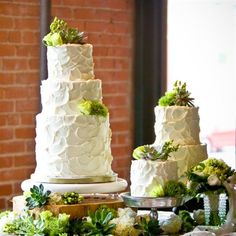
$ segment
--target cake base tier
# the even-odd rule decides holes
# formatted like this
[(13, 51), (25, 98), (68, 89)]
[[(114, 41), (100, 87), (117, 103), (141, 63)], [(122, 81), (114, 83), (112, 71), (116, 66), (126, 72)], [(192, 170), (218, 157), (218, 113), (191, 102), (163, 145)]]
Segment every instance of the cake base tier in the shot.
[(85, 184), (100, 183), (115, 182), (117, 179), (117, 174), (100, 176), (81, 176), (77, 178), (64, 178), (50, 177), (46, 177), (38, 176), (34, 174), (31, 175), (31, 180), (43, 183), (58, 184)]
[(117, 180), (113, 182), (101, 183), (81, 184), (66, 184), (44, 183), (42, 182), (29, 179), (22, 182), (21, 187), (23, 191), (29, 191), (32, 186), (35, 185), (37, 186), (42, 183), (44, 187), (45, 190), (49, 190), (52, 192), (62, 193), (75, 191), (81, 194), (100, 193), (114, 193), (123, 191), (127, 188), (128, 184), (126, 180), (119, 178), (117, 178)]
[[(77, 204), (69, 205), (45, 205), (42, 209), (36, 208), (30, 211), (34, 212), (36, 214), (43, 210), (49, 210), (55, 215), (57, 215), (63, 213), (69, 214), (71, 219), (76, 218), (81, 218), (85, 216), (87, 216), (89, 211), (95, 212), (97, 208), (98, 208), (105, 205), (106, 206), (115, 209), (122, 208), (126, 207), (122, 199), (116, 194), (94, 194), (90, 195), (84, 195), (84, 199), (81, 203)], [(25, 208), (26, 203), (25, 201), (25, 197), (21, 195), (22, 196), (17, 196), (13, 197), (12, 201), (13, 203), (13, 211), (17, 213), (22, 213), (22, 212)]]

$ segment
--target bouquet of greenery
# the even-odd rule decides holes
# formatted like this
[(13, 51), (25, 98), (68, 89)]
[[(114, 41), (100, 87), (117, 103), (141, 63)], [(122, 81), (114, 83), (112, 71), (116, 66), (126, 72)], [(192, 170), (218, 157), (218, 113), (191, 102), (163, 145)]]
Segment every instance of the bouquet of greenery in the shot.
[(229, 177), (235, 174), (235, 170), (231, 169), (223, 160), (219, 160), (214, 158), (211, 158), (201, 162), (195, 166), (190, 169), (186, 174), (189, 182), (188, 186), (189, 188), (192, 192), (194, 194), (212, 192), (221, 193), (225, 192), (225, 188), (223, 184)]

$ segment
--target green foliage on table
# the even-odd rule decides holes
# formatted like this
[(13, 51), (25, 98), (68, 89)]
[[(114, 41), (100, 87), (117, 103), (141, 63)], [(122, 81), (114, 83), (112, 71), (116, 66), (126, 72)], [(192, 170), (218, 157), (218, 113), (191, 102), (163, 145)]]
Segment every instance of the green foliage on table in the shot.
[(192, 231), (195, 226), (197, 225), (193, 218), (191, 216), (189, 212), (185, 210), (181, 210), (180, 212), (179, 210), (179, 215), (182, 221), (182, 227), (181, 231), (183, 232), (187, 232)]
[(163, 232), (160, 227), (159, 222), (157, 219), (152, 219), (149, 217), (142, 217), (142, 215), (137, 223), (135, 223), (134, 228), (140, 231), (142, 236), (154, 236), (159, 235)]
[(76, 192), (67, 192), (61, 195), (63, 204), (69, 205), (76, 204), (77, 204), (83, 201), (84, 199), (84, 197), (78, 193)]
[(33, 185), (32, 189), (31, 187), (30, 189), (29, 196), (25, 198), (26, 202), (26, 207), (29, 209), (33, 209), (37, 207), (41, 208), (42, 207), (46, 205), (49, 202), (51, 191), (47, 190), (48, 191), (44, 191), (44, 188), (42, 184), (38, 185), (40, 186)]
[(154, 161), (158, 159), (161, 160), (167, 160), (170, 155), (170, 153), (177, 151), (179, 147), (179, 145), (173, 145), (173, 140), (169, 140), (171, 141), (167, 141), (163, 144), (164, 145), (158, 148), (161, 150), (158, 150), (154, 147), (150, 145), (146, 145), (140, 146), (135, 149), (134, 148), (133, 155), (134, 159), (141, 159), (150, 160)]
[(102, 208), (98, 208), (95, 212), (89, 212), (89, 218), (87, 221), (83, 222), (82, 226), (83, 230), (87, 236), (93, 235), (97, 235), (101, 236), (110, 235), (112, 234), (112, 230), (114, 229), (116, 225), (110, 222), (115, 216), (113, 210), (109, 209), (111, 208), (106, 208), (100, 207)]
[(69, 215), (65, 214), (60, 214), (56, 217), (49, 211), (43, 211), (39, 214), (37, 218), (35, 218), (35, 215), (30, 213), (26, 211), (26, 212), (23, 213), (17, 218), (11, 222), (6, 224), (5, 227), (4, 232), (9, 233), (7, 234), (21, 235), (25, 235), (29, 236), (38, 235), (38, 236), (43, 235), (47, 235), (52, 236), (61, 235), (59, 236), (67, 235), (66, 232), (68, 231), (69, 223)]
[(93, 115), (98, 116), (107, 117), (108, 113), (108, 108), (103, 104), (100, 101), (84, 100), (80, 102), (78, 106), (80, 112), (84, 115)]
[(81, 32), (77, 29), (68, 27), (67, 23), (63, 20), (56, 17), (55, 17), (53, 21), (50, 26), (50, 33), (47, 34), (43, 39), (44, 44), (48, 46), (56, 46), (64, 44), (84, 44), (85, 42), (85, 37), (84, 32)]
[(191, 93), (187, 90), (186, 85), (186, 83), (181, 84), (183, 83), (181, 81), (177, 81), (174, 83), (174, 87), (172, 91), (166, 92), (164, 96), (159, 99), (158, 104), (160, 106), (183, 106), (194, 107), (193, 101), (195, 99), (190, 97)]

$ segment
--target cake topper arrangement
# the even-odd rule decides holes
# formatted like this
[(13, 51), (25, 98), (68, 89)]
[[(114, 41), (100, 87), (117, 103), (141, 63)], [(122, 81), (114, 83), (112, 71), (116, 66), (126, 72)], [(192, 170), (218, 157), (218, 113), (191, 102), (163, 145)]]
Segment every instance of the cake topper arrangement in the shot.
[(155, 148), (154, 147), (150, 145), (146, 145), (140, 146), (135, 149), (134, 148), (133, 155), (134, 159), (139, 159), (152, 160), (152, 161), (156, 160), (160, 160), (164, 161), (168, 159), (169, 156), (170, 158), (170, 153), (173, 152), (177, 151), (179, 147), (179, 145), (173, 145), (173, 140), (165, 142), (161, 147)]
[(71, 28), (67, 26), (69, 25), (63, 20), (56, 17), (55, 17), (53, 21), (50, 26), (50, 33), (48, 33), (45, 37), (44, 35), (43, 41), (46, 46), (57, 46), (65, 44), (85, 44), (87, 38), (84, 33), (75, 28)]
[(176, 81), (174, 84), (174, 86), (172, 91), (167, 91), (164, 96), (160, 98), (158, 102), (159, 106), (185, 106), (194, 107), (193, 101), (195, 99), (190, 96), (191, 94), (187, 89), (186, 83), (181, 84), (183, 83), (180, 81)]

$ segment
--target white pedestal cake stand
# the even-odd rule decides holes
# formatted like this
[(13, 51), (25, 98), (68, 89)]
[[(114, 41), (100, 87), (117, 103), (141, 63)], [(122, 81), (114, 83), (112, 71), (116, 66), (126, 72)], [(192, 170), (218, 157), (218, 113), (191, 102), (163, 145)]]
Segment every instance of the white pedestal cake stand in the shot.
[(62, 193), (75, 191), (81, 194), (102, 193), (117, 193), (123, 191), (127, 188), (127, 181), (123, 179), (117, 177), (116, 181), (111, 182), (95, 183), (50, 183), (42, 181), (32, 179), (28, 179), (22, 182), (21, 187), (23, 191), (29, 191), (30, 189), (34, 185), (38, 186), (39, 184), (43, 184), (45, 190), (49, 190), (52, 192)]

